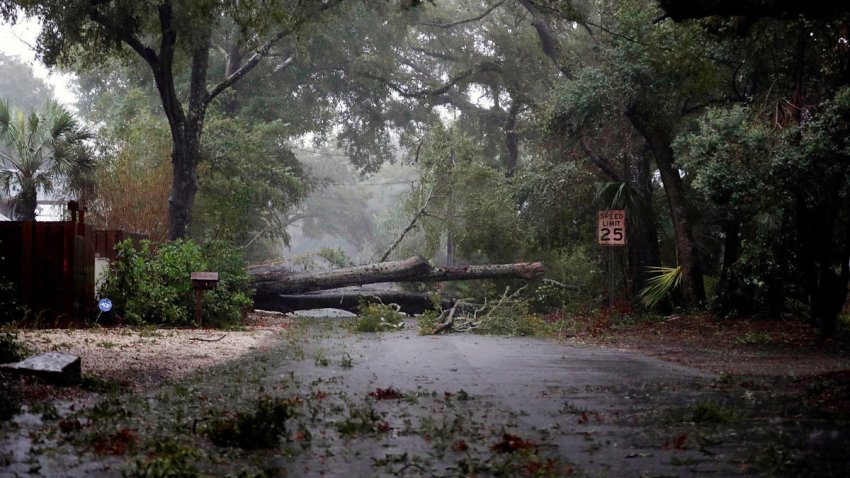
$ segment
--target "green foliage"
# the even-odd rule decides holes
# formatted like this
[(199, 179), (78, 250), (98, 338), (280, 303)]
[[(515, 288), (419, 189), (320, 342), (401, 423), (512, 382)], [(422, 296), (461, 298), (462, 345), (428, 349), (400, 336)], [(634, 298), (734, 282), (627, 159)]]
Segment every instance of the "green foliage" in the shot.
[[(5, 279), (1, 274), (0, 276), (0, 324), (5, 324), (12, 323), (24, 319), (30, 312), (28, 307), (24, 306), (19, 303), (19, 298), (17, 288), (14, 283)], [(3, 258), (0, 258), (1, 263)]]
[(382, 417), (370, 406), (364, 406), (360, 408), (351, 408), (347, 416), (340, 421), (336, 423), (336, 429), (342, 435), (348, 437), (372, 434), (381, 431)]
[(52, 88), (42, 79), (35, 76), (32, 67), (17, 57), (8, 55), (0, 52), (0, 98), (8, 98), (13, 105), (25, 110), (33, 110), (42, 105), (45, 100), (53, 96)]
[(170, 159), (171, 153), (171, 144), (167, 121), (159, 116), (156, 108), (141, 88), (124, 88), (119, 91), (96, 91), (87, 117), (90, 122), (103, 125), (95, 139), (95, 148), (99, 155), (94, 172), (96, 187), (94, 198), (88, 204), (90, 210), (87, 218), (97, 226), (106, 229), (117, 229), (146, 234), (156, 242), (167, 238), (167, 203), (172, 175)]
[(193, 478), (199, 475), (198, 470), (189, 461), (198, 456), (199, 452), (196, 448), (178, 443), (170, 438), (156, 444), (154, 448), (155, 453), (152, 457), (140, 458), (130, 461), (123, 471), (123, 476), (130, 478)]
[(0, 332), (0, 364), (15, 362), (22, 360), (31, 352), (27, 347), (18, 342), (16, 334), (9, 332)]
[(668, 267), (650, 267), (649, 271), (656, 274), (647, 281), (647, 285), (641, 292), (640, 296), (642, 301), (646, 307), (651, 308), (655, 306), (670, 295), (679, 285), (681, 281), (681, 274), (682, 268), (679, 266), (674, 268)]
[(91, 158), (83, 143), (90, 138), (90, 134), (64, 106), (50, 99), (39, 108), (28, 112), (10, 106), (6, 100), (0, 98), (0, 162), (4, 166), (0, 173), (0, 184), (7, 195), (15, 194), (11, 201), (17, 220), (35, 220), (38, 192), (52, 193), (60, 182), (60, 175), (66, 184), (72, 186), (75, 178), (81, 181), (91, 166)]
[(395, 252), (395, 257), (408, 257), (414, 255), (434, 257), (440, 254), (449, 238), (454, 245), (456, 257), (472, 263), (487, 262), (503, 262), (513, 260), (521, 248), (516, 209), (504, 174), (481, 151), (482, 146), (457, 128), (447, 128), (438, 123), (432, 126), (418, 150), (418, 164), (423, 185), (411, 193), (405, 204), (403, 222), (407, 223), (424, 206), (427, 212), (417, 223), (417, 228), (407, 235)]
[(358, 310), (358, 316), (353, 319), (351, 327), (353, 331), (361, 333), (370, 333), (397, 330), (404, 326), (404, 316), (400, 311), (400, 307), (396, 304), (383, 304), (379, 302), (367, 302), (360, 303)]
[[(0, 364), (19, 361), (26, 357), (29, 353), (28, 349), (17, 341), (17, 336), (11, 332), (0, 332)], [(12, 387), (1, 386), (0, 389), (0, 423), (10, 419), (16, 415), (20, 410), (22, 403), (22, 398), (19, 392)]]
[(19, 392), (13, 388), (3, 386), (5, 387), (0, 388), (0, 423), (4, 422), (12, 418), (19, 413), (22, 405), (22, 398)]
[(691, 421), (698, 424), (721, 424), (731, 422), (734, 417), (733, 411), (715, 402), (700, 402), (691, 407), (687, 418)]
[(739, 344), (746, 345), (768, 345), (772, 343), (773, 339), (771, 335), (765, 332), (753, 331), (749, 331), (741, 336), (736, 338), (736, 340)]
[(81, 380), (80, 387), (81, 389), (101, 394), (110, 394), (124, 391), (128, 388), (128, 384), (129, 383), (114, 379), (108, 379), (90, 375), (84, 375)]
[(247, 249), (246, 257), (255, 261), (275, 256), (274, 249), (282, 242), (287, 243), (289, 238), (286, 232), (285, 213), (303, 199), (310, 186), (305, 173), (291, 151), (281, 147), (289, 133), (288, 128), (279, 121), (253, 125), (242, 120), (210, 115), (205, 129), (204, 146), (204, 160), (199, 169), (199, 188), (192, 235), (244, 245)]
[(341, 248), (336, 248), (322, 247), (316, 254), (319, 258), (324, 259), (331, 268), (341, 268), (350, 267), (354, 265), (350, 259)]
[(240, 323), (245, 309), (251, 306), (249, 282), (240, 251), (222, 242), (211, 242), (201, 245), (188, 240), (180, 240), (155, 246), (148, 241), (142, 241), (138, 248), (128, 239), (117, 245), (118, 259), (111, 267), (99, 292), (99, 297), (108, 297), (113, 301), (115, 313), (129, 323), (138, 325), (149, 323), (172, 325), (191, 325), (194, 320), (194, 298), (190, 277), (191, 272), (206, 271), (215, 271), (219, 273), (219, 281), (216, 288), (205, 292), (203, 303), (203, 320), (205, 325), (224, 326)]
[(282, 437), (286, 435), (286, 422), (298, 414), (292, 403), (286, 400), (262, 397), (257, 402), (253, 410), (246, 412), (238, 412), (235, 417), (213, 419), (206, 430), (206, 434), (214, 444), (224, 447), (237, 447), (245, 449), (271, 448), (277, 445)]
[(769, 158), (775, 140), (770, 129), (760, 124), (752, 122), (752, 110), (742, 106), (734, 106), (728, 109), (711, 109), (699, 120), (696, 131), (680, 136), (673, 144), (679, 163), (684, 170), (694, 175), (692, 186), (733, 217), (750, 217), (755, 210), (767, 206), (764, 201), (777, 199), (773, 189), (780, 185), (773, 181), (765, 181), (764, 178), (772, 174)]
[(418, 332), (419, 335), (431, 335), (439, 323), (439, 319), (441, 315), (441, 311), (437, 310), (428, 310), (417, 316)]

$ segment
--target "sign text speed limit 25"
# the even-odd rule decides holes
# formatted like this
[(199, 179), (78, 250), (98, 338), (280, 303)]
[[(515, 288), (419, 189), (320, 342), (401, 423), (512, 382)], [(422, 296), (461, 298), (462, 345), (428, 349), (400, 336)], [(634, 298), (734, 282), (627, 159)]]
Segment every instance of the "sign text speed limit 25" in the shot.
[(598, 242), (600, 245), (615, 246), (620, 246), (625, 245), (626, 233), (625, 210), (604, 210), (598, 212)]

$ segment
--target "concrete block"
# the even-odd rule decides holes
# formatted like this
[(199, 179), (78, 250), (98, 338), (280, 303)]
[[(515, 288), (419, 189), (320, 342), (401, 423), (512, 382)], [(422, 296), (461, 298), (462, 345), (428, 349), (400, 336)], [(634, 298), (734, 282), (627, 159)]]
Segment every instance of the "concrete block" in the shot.
[(8, 371), (24, 375), (30, 375), (39, 377), (49, 382), (62, 385), (70, 385), (79, 383), (81, 379), (81, 361), (80, 357), (75, 355), (61, 352), (48, 352), (42, 354), (31, 356), (22, 361), (14, 363), (0, 365), (0, 370)]

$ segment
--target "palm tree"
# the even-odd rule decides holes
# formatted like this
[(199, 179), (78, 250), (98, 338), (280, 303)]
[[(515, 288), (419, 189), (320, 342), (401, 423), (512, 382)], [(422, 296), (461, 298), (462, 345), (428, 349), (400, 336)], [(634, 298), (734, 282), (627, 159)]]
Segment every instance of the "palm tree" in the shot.
[(15, 220), (35, 221), (38, 191), (49, 193), (54, 191), (59, 177), (70, 178), (80, 178), (80, 171), (88, 167), (90, 159), (85, 152), (83, 142), (91, 136), (64, 106), (52, 100), (47, 101), (42, 107), (28, 114), (18, 108), (11, 109), (5, 100), (0, 99), (0, 162), (0, 183), (9, 197), (16, 192), (12, 202)]

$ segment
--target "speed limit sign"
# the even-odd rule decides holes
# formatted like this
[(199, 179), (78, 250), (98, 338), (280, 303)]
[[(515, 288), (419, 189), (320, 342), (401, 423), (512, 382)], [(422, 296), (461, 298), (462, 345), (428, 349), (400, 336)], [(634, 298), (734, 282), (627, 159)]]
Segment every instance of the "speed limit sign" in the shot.
[(598, 212), (598, 244), (605, 246), (625, 246), (626, 232), (625, 210), (604, 210)]

